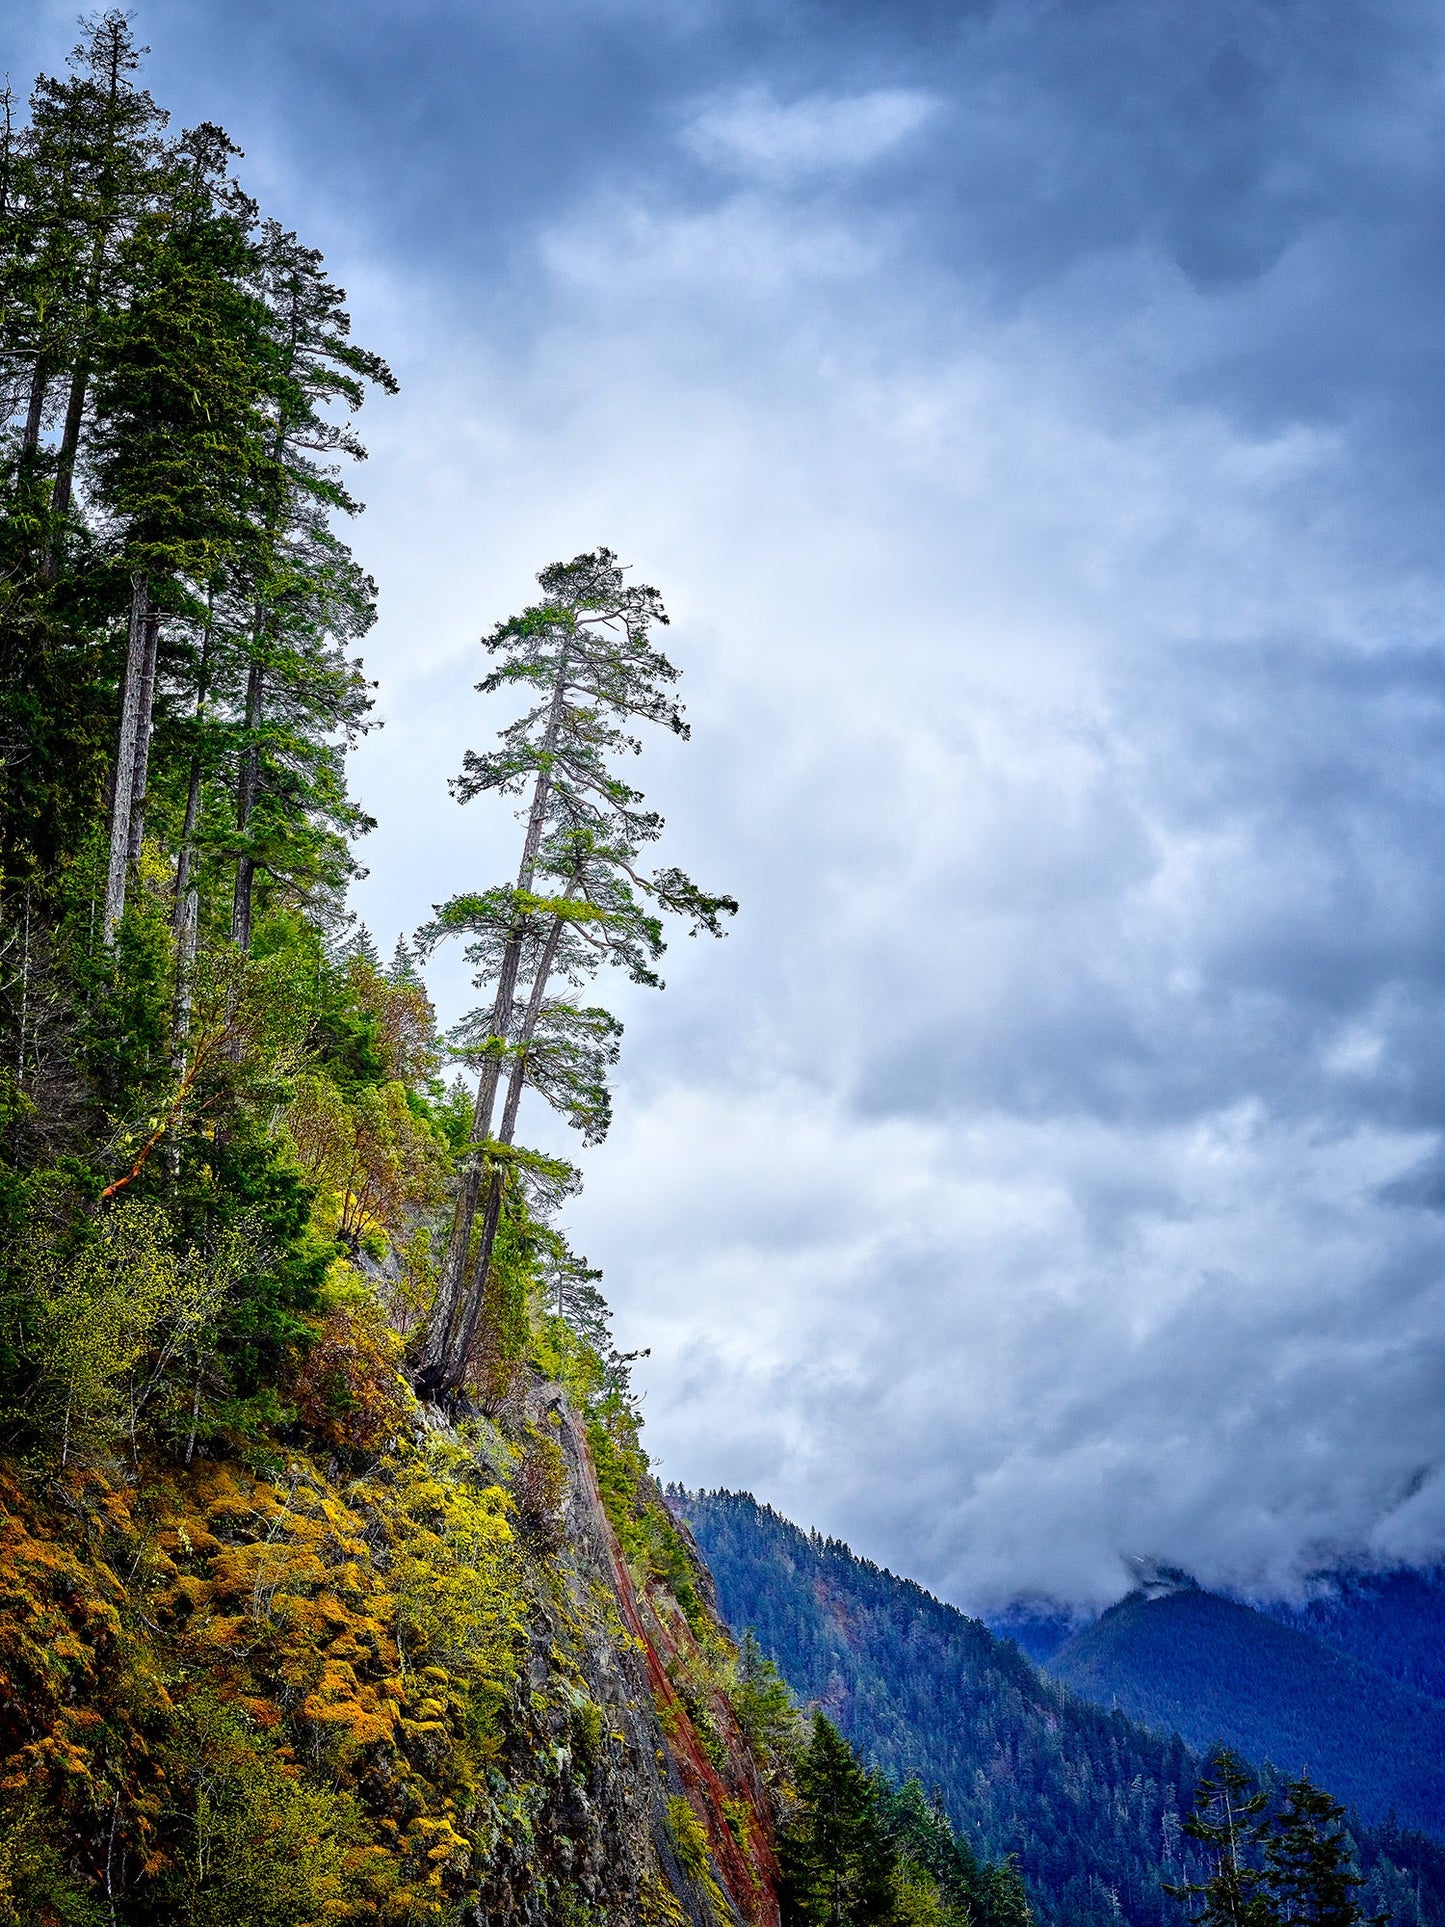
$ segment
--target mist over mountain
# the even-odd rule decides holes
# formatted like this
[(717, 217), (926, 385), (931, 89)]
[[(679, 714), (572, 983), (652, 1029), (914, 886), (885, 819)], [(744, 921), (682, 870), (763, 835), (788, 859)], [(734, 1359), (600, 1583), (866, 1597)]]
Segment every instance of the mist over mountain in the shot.
[[(1445, 1701), (1445, 1568), (1373, 1570), (1323, 1568), (1306, 1576), (1301, 1593), (1283, 1598), (1220, 1591), (1285, 1626), (1296, 1628), (1429, 1697)], [(997, 1636), (1012, 1639), (1034, 1660), (1045, 1665), (1065, 1644), (1100, 1618), (1100, 1609), (1043, 1598), (1022, 1598), (980, 1615)], [(1189, 1579), (1182, 1571), (1157, 1561), (1128, 1561), (1141, 1591), (1170, 1590), (1167, 1574)]]

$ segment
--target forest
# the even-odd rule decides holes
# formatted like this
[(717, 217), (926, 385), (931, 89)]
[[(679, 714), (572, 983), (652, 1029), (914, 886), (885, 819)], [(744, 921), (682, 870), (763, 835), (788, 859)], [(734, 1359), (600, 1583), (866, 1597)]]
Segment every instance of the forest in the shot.
[[(1089, 1702), (1042, 1672), (1016, 1645), (917, 1586), (859, 1557), (840, 1541), (805, 1532), (747, 1493), (687, 1492), (673, 1485), (668, 1501), (696, 1534), (717, 1584), (724, 1617), (743, 1639), (749, 1633), (801, 1696), (820, 1705), (873, 1769), (893, 1785), (913, 1779), (929, 1790), (961, 1838), (991, 1862), (1017, 1864), (1038, 1920), (1064, 1927), (1099, 1927), (1122, 1918), (1136, 1927), (1168, 1927), (1184, 1918), (1178, 1893), (1208, 1880), (1212, 1845), (1189, 1831), (1201, 1792), (1209, 1804), (1208, 1743), (1196, 1752), (1171, 1731)], [(1366, 1876), (1364, 1888), (1331, 1920), (1382, 1915), (1418, 1927), (1445, 1917), (1445, 1854), (1434, 1839), (1389, 1822), (1369, 1828), (1350, 1816), (1347, 1859)], [(1250, 1777), (1250, 1796), (1269, 1790), (1269, 1812), (1253, 1814), (1268, 1836), (1288, 1777), (1258, 1760)], [(1257, 1882), (1246, 1919), (1263, 1927), (1281, 1916)], [(1206, 1899), (1224, 1920), (1234, 1900)]]

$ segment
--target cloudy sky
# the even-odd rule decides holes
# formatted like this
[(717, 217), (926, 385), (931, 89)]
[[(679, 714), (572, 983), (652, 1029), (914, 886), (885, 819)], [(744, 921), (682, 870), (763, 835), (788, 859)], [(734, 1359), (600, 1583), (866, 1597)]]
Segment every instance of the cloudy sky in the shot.
[[(386, 0), (142, 0), (151, 86), (182, 120), (221, 119), (263, 204), (322, 248), (404, 391), (368, 409), (358, 548), (383, 585), (383, 616), (368, 649), (388, 723), (355, 760), (355, 784), (381, 821), (356, 903), (386, 946), (443, 895), (505, 875), (515, 834), (504, 809), (451, 804), (444, 780), (499, 721), (473, 692), (479, 631), (523, 602), (540, 565), (606, 541), (666, 594), (695, 740), (651, 749), (640, 780), (670, 818), (668, 854), (744, 903), (730, 939), (675, 948), (665, 998), (631, 995), (617, 1123), (571, 1219), (645, 1365), (648, 1438), (667, 1478), (746, 1488), (969, 1606), (1028, 1591), (1099, 1602), (1124, 1589), (1121, 1554), (1159, 1555), (1213, 1580), (1269, 1587), (1327, 1558), (1426, 1559), (1445, 1549), (1445, 19), (1420, 0)], [(11, 76), (58, 64), (74, 35), (74, 6), (0, 0)], [(445, 966), (433, 988), (455, 1015), (466, 980)]]

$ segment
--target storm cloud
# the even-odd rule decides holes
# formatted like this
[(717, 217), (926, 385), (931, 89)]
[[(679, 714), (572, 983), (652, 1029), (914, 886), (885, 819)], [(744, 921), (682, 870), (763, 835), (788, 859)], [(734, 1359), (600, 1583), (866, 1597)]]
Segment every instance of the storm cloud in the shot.
[[(388, 724), (355, 758), (354, 782), (380, 821), (356, 904), (386, 946), (444, 895), (505, 871), (511, 822), (447, 800), (444, 779), (497, 722), (472, 694), (478, 632), (520, 603), (541, 564), (605, 540), (666, 595), (696, 740), (651, 748), (639, 779), (669, 816), (670, 853), (744, 904), (729, 942), (675, 947), (667, 996), (618, 995), (628, 1029), (616, 1124), (570, 1220), (644, 1366), (649, 1441), (668, 1478), (744, 1487), (971, 1606), (1030, 1590), (1098, 1603), (1124, 1589), (1126, 1555), (1159, 1556), (1212, 1580), (1278, 1588), (1322, 1558), (1427, 1559), (1445, 1551), (1445, 566), (1445, 22), (1425, 4), (778, 0), (540, 0), (539, 5), (169, 1), (141, 9), (155, 91), (185, 118), (223, 120), (263, 201), (320, 246), (352, 292), (358, 335), (394, 360), (404, 394), (369, 410), (359, 549), (384, 591), (369, 657)], [(12, 77), (63, 57), (72, 11), (7, 3)], [(443, 964), (433, 988), (452, 1014), (467, 985)]]

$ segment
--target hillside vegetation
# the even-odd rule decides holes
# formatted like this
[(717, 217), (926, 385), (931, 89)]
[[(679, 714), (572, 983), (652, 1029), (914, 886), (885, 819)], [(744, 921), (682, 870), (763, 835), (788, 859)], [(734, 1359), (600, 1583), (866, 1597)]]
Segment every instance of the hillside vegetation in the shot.
[[(517, 1096), (540, 1091), (593, 1141), (605, 1128), (616, 1022), (568, 997), (595, 954), (647, 978), (662, 944), (658, 907), (708, 923), (724, 908), (673, 870), (649, 880), (636, 850), (662, 827), (606, 769), (616, 728), (675, 674), (646, 640), (656, 593), (627, 591), (607, 550), (544, 573), (543, 599), (502, 632), (516, 689), (546, 682), (540, 747), (514, 722), (499, 766), (469, 762), (477, 789), (529, 786), (532, 829), (521, 880), (440, 915), (470, 937), (495, 1020), (442, 1040), (410, 945), (384, 962), (344, 904), (368, 818), (346, 791), (346, 750), (372, 721), (373, 688), (352, 648), (373, 620), (376, 589), (345, 543), (356, 409), (396, 387), (384, 362), (352, 341), (345, 300), (316, 251), (259, 211), (235, 177), (236, 148), (214, 124), (176, 132), (143, 85), (128, 15), (92, 20), (69, 68), (0, 116), (0, 1127), (0, 1917), (12, 1927), (279, 1927), (476, 1920), (543, 1927), (776, 1921), (774, 1834), (784, 1784), (740, 1724), (736, 1657), (689, 1542), (659, 1501), (595, 1280), (555, 1220), (578, 1173), (516, 1141)], [(494, 1121), (446, 1061), (504, 1098)], [(427, 1345), (445, 1325), (444, 1370), (428, 1370)]]

